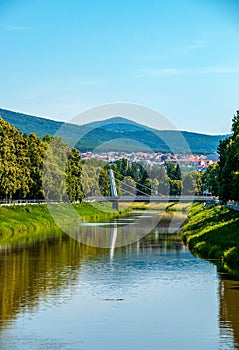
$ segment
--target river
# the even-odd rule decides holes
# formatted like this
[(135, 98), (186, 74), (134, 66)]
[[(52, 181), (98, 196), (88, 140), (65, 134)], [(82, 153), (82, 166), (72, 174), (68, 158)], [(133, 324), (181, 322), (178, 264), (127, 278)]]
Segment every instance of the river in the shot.
[[(152, 218), (152, 213), (144, 213), (145, 221), (145, 236), (137, 239), (126, 246), (117, 247), (116, 240), (112, 248), (100, 248), (84, 244), (66, 235), (57, 234), (50, 239), (41, 242), (36, 241), (30, 245), (1, 249), (0, 257), (0, 349), (29, 350), (53, 349), (76, 350), (202, 350), (222, 350), (239, 349), (239, 282), (230, 280), (219, 274), (214, 264), (194, 257), (181, 243), (180, 232), (169, 233), (168, 222), (160, 222), (153, 230), (147, 224)], [(138, 214), (129, 218), (115, 220), (110, 224), (114, 234), (119, 234), (118, 230), (123, 227), (127, 220), (134, 220)], [(78, 225), (77, 231), (81, 241), (86, 228)], [(95, 235), (103, 224), (93, 223), (87, 227), (94, 227)], [(76, 227), (72, 227), (72, 235), (76, 236)]]

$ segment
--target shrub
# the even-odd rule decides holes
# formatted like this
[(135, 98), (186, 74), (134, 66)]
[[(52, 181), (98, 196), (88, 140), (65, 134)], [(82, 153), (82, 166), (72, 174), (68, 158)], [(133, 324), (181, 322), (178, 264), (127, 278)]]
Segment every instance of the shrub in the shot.
[(235, 269), (239, 269), (239, 246), (235, 246), (237, 247), (233, 247), (224, 252), (223, 260), (230, 268)]

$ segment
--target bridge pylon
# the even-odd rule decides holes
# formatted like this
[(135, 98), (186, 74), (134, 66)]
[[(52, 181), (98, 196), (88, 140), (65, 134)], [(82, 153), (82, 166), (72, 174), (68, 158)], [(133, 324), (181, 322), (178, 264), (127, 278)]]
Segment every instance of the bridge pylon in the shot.
[(111, 169), (108, 170), (108, 171), (110, 178), (110, 182), (111, 196), (113, 200), (112, 203), (112, 208), (116, 210), (118, 210), (118, 197), (116, 185), (114, 174), (114, 171)]

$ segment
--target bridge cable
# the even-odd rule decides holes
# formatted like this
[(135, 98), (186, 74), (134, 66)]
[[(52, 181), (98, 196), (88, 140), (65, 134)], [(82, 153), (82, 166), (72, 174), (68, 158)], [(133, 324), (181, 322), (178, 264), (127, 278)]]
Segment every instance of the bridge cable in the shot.
[[(140, 185), (140, 186), (150, 190), (151, 192), (152, 190), (153, 189), (145, 185), (141, 184), (136, 181), (130, 176), (128, 177), (131, 177), (134, 182), (138, 185)], [(122, 176), (120, 177), (125, 177), (125, 176), (121, 174), (114, 170), (113, 170), (115, 174)], [(142, 193), (148, 196), (150, 196), (150, 195), (144, 192), (137, 189), (136, 189), (137, 191)], [(115, 179), (121, 182), (119, 183), (124, 183), (121, 180), (117, 179)], [(158, 194), (163, 197), (164, 197), (164, 195), (160, 193)], [(127, 186), (131, 187), (130, 186), (130, 185), (127, 184)], [(134, 187), (131, 186), (133, 189)]]
[[(119, 180), (121, 184), (124, 184), (122, 185), (127, 186), (133, 189), (137, 192), (139, 192), (146, 196), (150, 197), (150, 195), (134, 187)], [(124, 188), (123, 191), (127, 192), (131, 194), (133, 193), (126, 190)]]

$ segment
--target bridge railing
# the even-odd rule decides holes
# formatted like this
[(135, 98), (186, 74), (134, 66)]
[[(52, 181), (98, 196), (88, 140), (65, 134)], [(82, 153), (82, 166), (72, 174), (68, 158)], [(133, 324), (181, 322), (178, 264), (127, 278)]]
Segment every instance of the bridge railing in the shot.
[(229, 201), (228, 201), (226, 206), (231, 209), (239, 211), (239, 202), (237, 201), (231, 200)]
[(173, 196), (158, 196), (154, 195), (156, 196), (121, 196), (117, 197), (105, 196), (106, 197), (100, 196), (93, 196), (85, 198), (85, 201), (89, 201), (90, 202), (94, 201), (103, 202), (107, 202), (107, 201), (111, 202), (115, 201), (122, 202), (133, 201), (131, 202), (138, 201), (159, 201), (163, 202), (174, 201), (185, 201), (192, 202), (196, 201), (203, 202), (215, 202), (215, 197), (211, 196), (190, 196), (185, 195)]
[(54, 204), (59, 202), (53, 201), (48, 201), (41, 199), (40, 200), (34, 199), (15, 199), (9, 200), (10, 199), (6, 200), (0, 200), (0, 206), (10, 206), (19, 205), (23, 205), (32, 204), (30, 205), (39, 204)]

